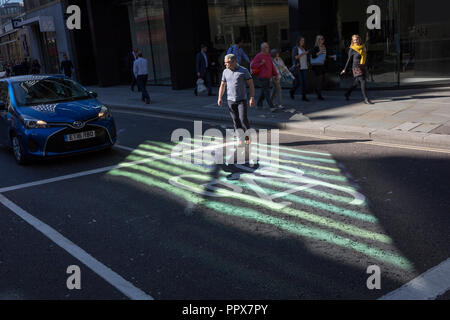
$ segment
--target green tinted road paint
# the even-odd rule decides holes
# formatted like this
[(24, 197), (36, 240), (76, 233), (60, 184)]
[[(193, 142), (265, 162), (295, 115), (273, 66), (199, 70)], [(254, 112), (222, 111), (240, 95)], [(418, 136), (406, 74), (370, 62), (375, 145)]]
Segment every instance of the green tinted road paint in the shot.
[[(335, 190), (352, 195), (355, 198), (348, 198), (317, 190), (310, 189), (312, 188), (301, 190), (315, 196), (340, 202), (347, 204), (360, 206), (365, 204), (365, 197), (352, 187), (332, 184), (302, 176), (296, 176), (289, 173), (287, 174), (281, 174), (278, 172), (275, 174), (271, 172), (267, 172), (270, 177), (266, 177), (254, 176), (254, 179), (260, 180), (264, 183), (268, 183), (270, 182), (275, 186), (282, 187), (280, 188), (288, 187), (292, 189), (298, 188), (298, 185), (293, 185), (286, 182), (287, 181), (292, 182), (294, 181), (302, 183), (312, 184)], [(162, 152), (167, 152), (171, 145), (160, 143), (163, 149), (148, 145), (142, 145), (142, 148)], [(193, 165), (190, 169), (197, 170), (196, 168), (201, 171), (208, 170), (198, 165)], [(157, 154), (147, 153), (137, 149), (137, 152), (142, 155), (153, 156)], [(182, 164), (187, 165), (186, 162), (177, 161), (176, 164), (178, 165)], [(286, 179), (282, 182), (277, 182), (277, 179)], [(261, 174), (265, 173), (261, 170), (260, 170)]]
[(238, 207), (219, 202), (206, 200), (201, 197), (179, 188), (145, 175), (118, 169), (115, 169), (107, 173), (113, 176), (124, 177), (151, 187), (155, 187), (167, 192), (167, 191), (183, 199), (196, 205), (202, 205), (215, 211), (222, 214), (259, 222), (277, 227), (288, 232), (304, 237), (322, 241), (345, 248), (354, 250), (379, 261), (387, 263), (404, 270), (412, 270), (412, 264), (406, 259), (393, 253), (387, 252), (381, 249), (375, 248), (326, 231), (292, 222), (279, 218), (263, 214), (255, 210), (243, 207)]
[[(321, 225), (328, 228), (335, 229), (348, 234), (358, 237), (386, 243), (391, 243), (392, 241), (389, 237), (350, 225), (340, 222), (335, 221), (329, 218), (318, 216), (296, 209), (288, 208), (283, 204), (277, 203), (249, 195), (236, 192), (220, 188), (213, 191), (218, 195), (240, 200), (244, 202), (298, 218), (307, 221)], [(188, 177), (206, 182), (212, 182), (213, 179), (207, 175), (195, 173), (187, 175), (185, 170), (153, 161), (145, 166), (133, 166), (132, 168), (163, 179), (168, 179), (172, 184), (198, 194), (209, 195), (212, 193), (199, 187), (198, 183), (193, 183), (184, 179)], [(174, 176), (166, 172), (180, 174), (183, 176)], [(156, 169), (148, 168), (152, 167)]]

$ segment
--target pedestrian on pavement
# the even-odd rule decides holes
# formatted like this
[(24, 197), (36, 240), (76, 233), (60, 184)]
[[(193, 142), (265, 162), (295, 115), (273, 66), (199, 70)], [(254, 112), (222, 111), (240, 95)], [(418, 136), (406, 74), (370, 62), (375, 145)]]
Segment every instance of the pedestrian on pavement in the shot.
[(17, 60), (12, 68), (12, 75), (15, 76), (19, 76), (23, 74), (22, 72), (23, 72), (21, 65), (20, 63), (19, 65), (19, 61), (18, 62)]
[(71, 78), (72, 78), (72, 72), (74, 69), (74, 67), (72, 61), (67, 58), (69, 57), (65, 54), (63, 54), (63, 60), (60, 67), (66, 77)]
[(280, 77), (278, 80), (274, 78), (273, 81), (273, 88), (271, 96), (272, 103), (274, 100), (275, 96), (277, 96), (278, 103), (277, 105), (279, 109), (285, 109), (282, 105), (282, 92), (281, 83), (284, 82), (288, 83), (293, 81), (295, 78), (286, 66), (282, 58), (281, 58), (277, 49), (272, 49), (271, 51), (272, 61), (276, 69), (276, 70)]
[(41, 66), (39, 63), (37, 59), (33, 60), (33, 61), (31, 65), (31, 74), (38, 75), (36, 74), (40, 74)]
[(349, 50), (347, 63), (341, 73), (341, 75), (345, 74), (350, 61), (352, 61), (352, 70), (354, 78), (354, 83), (345, 94), (346, 100), (349, 100), (350, 96), (352, 92), (358, 85), (360, 83), (362, 92), (364, 99), (364, 103), (369, 104), (373, 104), (373, 102), (368, 98), (366, 90), (366, 76), (367, 72), (366, 68), (367, 56), (367, 51), (365, 46), (362, 42), (362, 40), (360, 36), (356, 34), (352, 36), (352, 42)]
[(244, 51), (242, 47), (244, 45), (244, 41), (239, 37), (237, 37), (235, 41), (235, 44), (231, 46), (230, 47), (227, 52), (227, 54), (234, 54), (236, 58), (236, 60), (239, 65), (241, 64), (243, 59), (248, 63), (250, 63), (250, 60)]
[(143, 58), (143, 56), (142, 52), (138, 52), (138, 57), (135, 61), (133, 67), (133, 72), (135, 77), (137, 81), (137, 84), (142, 94), (142, 101), (145, 101), (147, 105), (148, 104), (150, 103), (150, 97), (147, 91), (146, 87), (148, 79), (148, 64), (147, 59)]
[(22, 69), (21, 74), (24, 75), (28, 75), (30, 72), (30, 65), (27, 58), (24, 58), (21, 64), (21, 71)]
[[(311, 63), (312, 69), (315, 75), (315, 89), (317, 96), (319, 100), (324, 100), (322, 93), (322, 89), (325, 82), (326, 68), (327, 50), (325, 44), (325, 38), (321, 35), (317, 35), (316, 38), (315, 45), (311, 53)], [(329, 57), (335, 57), (334, 55)]]
[(133, 71), (134, 66), (134, 62), (137, 60), (139, 51), (136, 47), (135, 49), (128, 54), (128, 65), (129, 69), (131, 72), (131, 79), (132, 77), (131, 84), (131, 91), (134, 91), (134, 87), (137, 85), (137, 81), (135, 76), (134, 75), (134, 69)]
[(297, 45), (293, 47), (291, 54), (292, 60), (292, 69), (295, 79), (292, 89), (290, 91), (290, 97), (294, 100), (296, 92), (301, 83), (302, 89), (302, 101), (309, 101), (306, 95), (306, 89), (307, 91), (306, 83), (307, 79), (308, 63), (308, 57), (309, 51), (305, 47), (305, 38), (301, 36), (297, 40)]
[(261, 43), (261, 52), (257, 54), (254, 58), (251, 63), (252, 74), (257, 77), (259, 82), (261, 86), (261, 91), (257, 103), (257, 108), (262, 108), (263, 104), (263, 100), (265, 99), (269, 106), (271, 112), (275, 112), (277, 109), (272, 102), (270, 95), (270, 81), (272, 77), (278, 81), (280, 77), (276, 70), (269, 52), (270, 50), (269, 44), (266, 42)]
[[(218, 105), (222, 107), (222, 98), (226, 87), (227, 91), (227, 97), (229, 110), (233, 121), (234, 127), (239, 139), (239, 146), (242, 146), (244, 142), (244, 136), (240, 130), (241, 128), (244, 133), (251, 128), (247, 116), (247, 95), (246, 84), (249, 84), (250, 94), (250, 99), (249, 103), (251, 108), (255, 105), (254, 96), (255, 92), (253, 80), (248, 70), (237, 63), (236, 56), (232, 54), (227, 54), (224, 59), (224, 61), (226, 68), (223, 72), (218, 97)], [(246, 137), (247, 145), (251, 141)]]
[[(213, 96), (212, 91), (211, 84), (212, 80), (211, 75), (211, 63), (209, 58), (207, 54), (207, 49), (208, 49), (206, 45), (202, 44), (200, 52), (196, 54), (196, 67), (197, 77), (198, 79), (202, 78), (205, 84), (208, 89), (208, 96)], [(194, 90), (194, 94), (197, 96), (198, 95), (197, 86), (196, 86)]]

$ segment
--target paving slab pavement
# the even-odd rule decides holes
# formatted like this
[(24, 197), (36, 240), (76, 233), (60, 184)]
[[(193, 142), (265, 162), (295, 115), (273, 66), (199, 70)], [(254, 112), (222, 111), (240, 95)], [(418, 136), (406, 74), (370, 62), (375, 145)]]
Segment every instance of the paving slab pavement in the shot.
[[(256, 125), (290, 130), (302, 134), (309, 134), (358, 139), (367, 139), (377, 141), (450, 149), (450, 87), (407, 89), (379, 91), (368, 91), (375, 105), (363, 104), (360, 92), (354, 94), (348, 102), (344, 99), (343, 91), (324, 91), (325, 101), (318, 101), (314, 95), (309, 95), (311, 102), (303, 102), (298, 95), (291, 101), (288, 90), (283, 90), (283, 105), (286, 109), (273, 112), (250, 107), (248, 115), (250, 122)], [(192, 118), (200, 120), (212, 120), (231, 121), (226, 102), (223, 107), (216, 106), (217, 96), (194, 96), (193, 89), (175, 90), (167, 86), (148, 86), (152, 102), (148, 105), (141, 101), (139, 92), (130, 90), (129, 86), (100, 87), (92, 86), (87, 89), (97, 92), (99, 100), (115, 109), (136, 110), (143, 110)]]

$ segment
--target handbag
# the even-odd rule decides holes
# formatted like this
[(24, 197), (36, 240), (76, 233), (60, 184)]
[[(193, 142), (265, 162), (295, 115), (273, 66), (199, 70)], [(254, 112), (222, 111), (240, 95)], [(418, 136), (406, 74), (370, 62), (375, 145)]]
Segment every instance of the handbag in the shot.
[(204, 84), (204, 80), (200, 78), (197, 81), (197, 92), (200, 93), (206, 92), (207, 90), (206, 86)]
[(323, 65), (325, 64), (326, 54), (321, 54), (319, 55), (315, 58), (311, 58), (311, 65)]

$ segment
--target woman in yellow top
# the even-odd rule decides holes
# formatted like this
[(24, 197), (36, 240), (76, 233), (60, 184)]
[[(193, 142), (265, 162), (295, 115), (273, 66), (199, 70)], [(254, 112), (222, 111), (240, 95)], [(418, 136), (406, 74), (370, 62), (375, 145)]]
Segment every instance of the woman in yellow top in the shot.
[(352, 91), (358, 86), (358, 81), (361, 85), (361, 90), (366, 104), (374, 104), (370, 100), (367, 95), (366, 88), (366, 75), (367, 71), (366, 69), (367, 53), (365, 45), (363, 44), (360, 35), (352, 35), (352, 43), (349, 50), (347, 63), (341, 73), (341, 75), (345, 74), (347, 67), (352, 59), (352, 68), (354, 79), (354, 83), (345, 94), (346, 99), (349, 100)]

